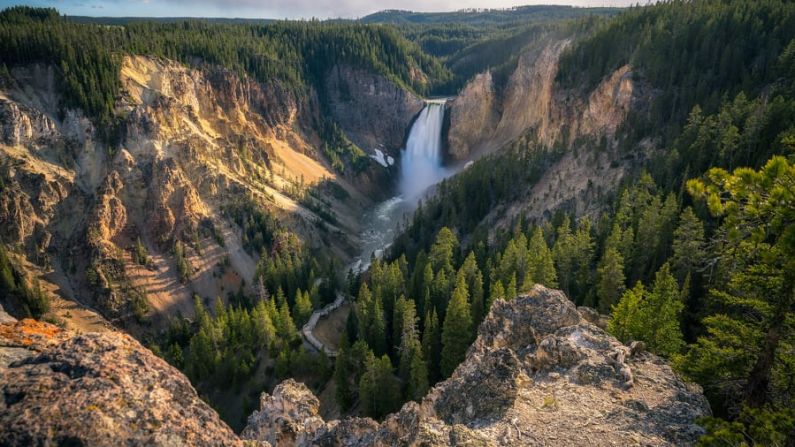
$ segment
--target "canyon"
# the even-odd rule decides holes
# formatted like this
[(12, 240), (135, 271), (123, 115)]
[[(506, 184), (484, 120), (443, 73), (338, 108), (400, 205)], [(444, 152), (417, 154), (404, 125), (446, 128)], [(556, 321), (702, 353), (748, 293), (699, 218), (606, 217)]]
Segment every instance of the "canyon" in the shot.
[[(288, 378), (260, 397), (259, 405), (237, 434), (182, 373), (147, 348), (179, 322), (198, 323), (197, 305), (241, 306), (234, 294), (270, 299), (263, 285), (263, 262), (279, 251), (308, 253), (328, 261), (337, 271), (311, 271), (314, 288), (333, 276), (366, 272), (372, 260), (387, 253), (391, 242), (421, 202), (434, 194), (440, 183), (518, 141), (537, 143), (539, 151), (562, 151), (536, 184), (517, 185), (522, 198), (493, 209), (479, 224), (490, 232), (509, 231), (520, 217), (544, 221), (561, 209), (578, 217), (598, 215), (606, 205), (600, 198), (614, 192), (628, 173), (656, 150), (656, 141), (643, 141), (639, 157), (618, 155), (616, 134), (629, 115), (645, 115), (655, 94), (629, 64), (611, 72), (591, 92), (562, 88), (556, 79), (560, 57), (573, 43), (573, 36), (551, 33), (538, 37), (523, 49), (503, 84), (492, 69), (477, 74), (453, 97), (427, 98), (382, 71), (336, 62), (306, 92), (289, 88), (278, 80), (261, 81), (235, 70), (208, 63), (187, 64), (161, 56), (123, 55), (113, 107), (120, 124), (110, 142), (82, 110), (64, 107), (58, 67), (39, 63), (11, 67), (10, 78), (0, 88), (0, 236), (18, 273), (52, 298), (51, 323), (21, 318), (24, 305), (9, 296), (0, 311), (0, 424), (0, 444), (149, 445), (565, 445), (692, 445), (704, 431), (696, 420), (712, 413), (700, 388), (679, 378), (664, 359), (646, 351), (640, 341), (627, 346), (606, 332), (605, 317), (575, 305), (562, 292), (537, 285), (529, 292), (494, 301), (462, 363), (423, 397), (378, 421), (363, 417), (321, 418), (321, 405), (335, 407), (327, 385), (318, 397), (304, 384)], [(258, 218), (275, 227), (270, 243), (256, 245), (247, 229)], [(333, 139), (361, 155), (355, 163), (340, 162), (328, 142)], [(272, 374), (276, 360), (269, 358), (253, 374)], [(409, 77), (422, 80), (429, 76), (412, 65)], [(335, 355), (335, 345), (320, 350)]]

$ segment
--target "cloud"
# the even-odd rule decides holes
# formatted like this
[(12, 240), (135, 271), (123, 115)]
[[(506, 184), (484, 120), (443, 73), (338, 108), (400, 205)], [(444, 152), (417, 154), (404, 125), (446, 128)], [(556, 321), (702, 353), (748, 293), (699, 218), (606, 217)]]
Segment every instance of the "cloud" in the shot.
[(578, 6), (627, 6), (640, 0), (565, 0), (556, 2), (548, 0), (430, 0), (166, 0), (181, 5), (201, 5), (213, 8), (222, 8), (228, 11), (235, 10), (251, 13), (261, 12), (260, 17), (267, 17), (267, 13), (276, 13), (275, 17), (307, 18), (312, 16), (323, 18), (336, 17), (355, 18), (386, 9), (395, 9), (430, 12), (441, 11), (451, 11), (469, 8), (501, 8), (531, 4), (541, 4), (560, 3)]
[(395, 9), (419, 11), (451, 11), (469, 8), (501, 8), (529, 4), (546, 4), (555, 3), (579, 6), (627, 6), (639, 2), (644, 3), (648, 0), (95, 0), (91, 1), (77, 0), (0, 0), (0, 6), (23, 3), (35, 6), (49, 6), (57, 8), (63, 13), (74, 15), (97, 15), (97, 8), (103, 8), (103, 14), (118, 16), (152, 16), (237, 17), (274, 18), (356, 18), (385, 9)]

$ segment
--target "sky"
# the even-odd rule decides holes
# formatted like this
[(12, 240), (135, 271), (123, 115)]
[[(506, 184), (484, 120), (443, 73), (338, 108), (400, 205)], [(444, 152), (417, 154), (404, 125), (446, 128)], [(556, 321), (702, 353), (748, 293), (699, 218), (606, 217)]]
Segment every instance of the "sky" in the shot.
[(53, 7), (59, 10), (62, 14), (94, 16), (180, 17), (220, 17), (293, 19), (308, 18), (357, 18), (375, 12), (387, 9), (396, 9), (418, 11), (451, 11), (469, 8), (504, 8), (514, 6), (532, 4), (565, 4), (575, 6), (629, 6), (645, 0), (548, 0), (544, 1), (524, 0), (0, 0), (0, 9), (20, 4), (42, 7)]

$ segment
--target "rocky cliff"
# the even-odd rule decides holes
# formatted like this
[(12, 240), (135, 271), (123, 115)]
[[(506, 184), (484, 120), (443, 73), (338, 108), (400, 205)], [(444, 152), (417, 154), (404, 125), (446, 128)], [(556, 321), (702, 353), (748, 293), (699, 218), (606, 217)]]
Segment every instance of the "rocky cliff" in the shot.
[(244, 445), (208, 404), (201, 400), (187, 379), (177, 370), (150, 352), (129, 336), (116, 333), (78, 335), (35, 320), (24, 320), (19, 322), (0, 324), (0, 406), (0, 445), (16, 446), (29, 445), (71, 445), (84, 446), (149, 445), (169, 446), (192, 445)]
[[(494, 152), (515, 143), (542, 150), (562, 150), (565, 155), (546, 169), (540, 181), (529, 185), (519, 185), (520, 191), (517, 199), (494, 208), (479, 224), (493, 235), (499, 230), (510, 228), (519, 217), (536, 220), (548, 220), (557, 210), (565, 210), (578, 217), (585, 215), (596, 217), (604, 204), (603, 198), (612, 193), (626, 175), (641, 164), (656, 148), (655, 142), (643, 140), (630, 152), (620, 150), (620, 128), (630, 114), (646, 116), (655, 92), (627, 65), (608, 75), (591, 91), (563, 89), (556, 81), (559, 58), (572, 43), (571, 37), (547, 35), (528, 45), (517, 59), (516, 67), (502, 86), (497, 86), (490, 71), (475, 77), (450, 104), (450, 125), (447, 148), (449, 163), (460, 164)], [(483, 126), (472, 126), (472, 122), (483, 123)]]
[(411, 402), (380, 424), (368, 419), (356, 418), (327, 422), (318, 417), (318, 401), (304, 385), (289, 381), (279, 385), (272, 395), (263, 395), (260, 410), (251, 416), (242, 437), (267, 441), (277, 445), (679, 445), (692, 445), (703, 430), (695, 422), (698, 417), (710, 414), (709, 406), (699, 387), (682, 381), (661, 358), (643, 351), (640, 343), (627, 347), (586, 319), (593, 313), (582, 313), (560, 292), (537, 286), (529, 293), (509, 302), (498, 300), (479, 329), (478, 337), (451, 378), (436, 385), (420, 403)]
[(329, 107), (334, 118), (341, 126), (352, 141), (370, 155), (378, 148), (397, 159), (403, 146), (406, 135), (412, 121), (422, 109), (424, 104), (420, 98), (380, 75), (338, 64), (326, 76), (325, 87)]
[(580, 311), (560, 292), (537, 286), (529, 293), (509, 302), (498, 300), (480, 327), (477, 338), (452, 377), (436, 385), (421, 402), (410, 402), (380, 423), (364, 418), (324, 421), (319, 415), (319, 401), (306, 386), (289, 379), (276, 387), (272, 394), (263, 394), (260, 405), (238, 438), (198, 396), (183, 375), (127, 336), (116, 333), (80, 335), (30, 320), (0, 324), (0, 445), (21, 445), (71, 442), (75, 445), (236, 445), (243, 441), (279, 446), (522, 445), (692, 445), (702, 431), (695, 421), (711, 412), (700, 389), (679, 379), (663, 359), (642, 351), (641, 343), (625, 346), (591, 322), (593, 312)]
[[(604, 79), (592, 92), (570, 91), (562, 90), (555, 80), (558, 70), (558, 60), (563, 52), (571, 43), (571, 39), (547, 37), (528, 46), (518, 58), (516, 67), (502, 87), (498, 89), (490, 72), (483, 73), (475, 77), (450, 104), (449, 156), (454, 160), (465, 160), (499, 149), (509, 142), (530, 132), (536, 140), (549, 147), (556, 143), (568, 144), (580, 138), (596, 139), (612, 136), (630, 111), (641, 111), (648, 102), (648, 93), (642, 83), (633, 80), (631, 67), (624, 66)], [(484, 124), (475, 126), (471, 123)]]

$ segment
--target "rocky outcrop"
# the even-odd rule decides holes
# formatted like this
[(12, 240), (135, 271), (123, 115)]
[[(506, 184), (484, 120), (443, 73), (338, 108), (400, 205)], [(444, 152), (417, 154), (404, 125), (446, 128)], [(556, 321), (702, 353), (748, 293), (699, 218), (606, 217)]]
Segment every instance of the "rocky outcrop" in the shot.
[[(420, 403), (410, 402), (379, 425), (368, 419), (349, 419), (322, 424), (317, 418), (317, 402), (305, 388), (290, 382), (272, 396), (263, 396), (261, 410), (250, 419), (244, 435), (252, 439), (273, 440), (279, 445), (516, 445), (692, 445), (703, 431), (696, 423), (697, 418), (710, 414), (709, 406), (699, 387), (683, 382), (661, 358), (642, 351), (640, 344), (631, 349), (586, 320), (573, 304), (560, 292), (536, 286), (532, 291), (511, 301), (497, 301), (479, 329), (478, 337), (451, 378), (436, 385)], [(285, 402), (291, 395), (296, 403)]]
[(51, 141), (59, 135), (54, 121), (42, 113), (27, 109), (13, 102), (6, 99), (0, 98), (0, 142), (9, 145), (19, 145), (29, 143), (35, 139), (42, 141)]
[(304, 384), (288, 379), (275, 387), (272, 395), (263, 392), (260, 401), (260, 410), (255, 412), (249, 417), (247, 425), (241, 434), (242, 438), (266, 441), (275, 446), (300, 445), (308, 445), (311, 441), (308, 435), (313, 434), (326, 424), (319, 415), (320, 401)]
[(379, 148), (396, 158), (402, 146), (411, 122), (424, 107), (421, 99), (381, 75), (367, 72), (344, 65), (337, 65), (326, 75), (325, 86), (329, 107), (334, 118), (341, 126), (352, 142), (370, 154), (374, 153), (374, 149)]
[(0, 445), (84, 445), (88, 446), (145, 445), (175, 446), (188, 445), (243, 445), (241, 441), (207, 404), (200, 399), (185, 376), (126, 335), (112, 333), (76, 335), (51, 325), (30, 320), (0, 325), (0, 397)]

